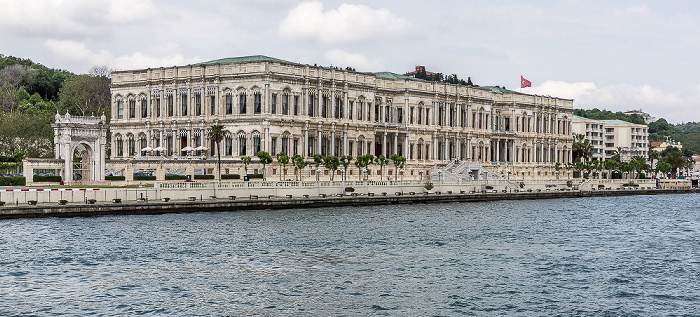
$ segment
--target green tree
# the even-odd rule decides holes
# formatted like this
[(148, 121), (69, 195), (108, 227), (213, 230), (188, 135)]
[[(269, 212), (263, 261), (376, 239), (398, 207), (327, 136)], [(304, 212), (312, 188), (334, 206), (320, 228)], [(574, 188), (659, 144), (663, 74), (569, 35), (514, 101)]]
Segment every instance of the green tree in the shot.
[(251, 163), (252, 159), (251, 157), (247, 156), (242, 156), (241, 159), (244, 165), (245, 175), (249, 174), (248, 173), (248, 165)]
[(285, 180), (286, 179), (287, 167), (286, 167), (290, 160), (289, 156), (288, 156), (283, 152), (281, 152), (276, 155), (276, 158), (282, 170), (281, 176), (281, 180)]
[(209, 134), (209, 138), (216, 143), (217, 151), (217, 165), (218, 175), (217, 175), (219, 182), (221, 179), (221, 156), (220, 143), (224, 137), (224, 127), (221, 125), (212, 125)]
[(340, 161), (338, 157), (334, 155), (331, 155), (323, 157), (324, 167), (330, 171), (330, 181), (333, 181), (336, 171), (340, 165)]
[(361, 155), (357, 156), (355, 163), (355, 165), (359, 170), (358, 179), (362, 180), (361, 179), (363, 171), (364, 170), (371, 164), (373, 163), (374, 157), (373, 155), (369, 154), (364, 154), (366, 155)]
[(589, 140), (585, 138), (585, 135), (581, 134), (574, 133), (574, 142), (572, 146), (572, 154), (574, 162), (580, 162), (584, 161), (592, 156), (593, 148)]
[(663, 150), (661, 154), (664, 162), (668, 163), (671, 167), (672, 178), (677, 178), (679, 169), (687, 167), (688, 163), (687, 159), (678, 148), (672, 146), (668, 146), (667, 148)]
[(263, 171), (262, 176), (263, 174), (263, 180), (266, 180), (266, 175), (265, 171), (266, 169), (266, 165), (272, 163), (273, 160), (271, 156), (268, 152), (264, 151), (260, 151), (255, 155), (259, 158), (259, 162), (263, 165)]
[(301, 180), (301, 175), (296, 173), (300, 173), (309, 163), (305, 160), (303, 156), (297, 154), (292, 157), (292, 162), (294, 166), (295, 170), (295, 175), (297, 175), (297, 180)]
[(348, 167), (353, 159), (354, 158), (350, 155), (345, 155), (338, 158), (340, 159), (340, 163), (343, 167), (344, 171), (343, 172), (343, 180), (347, 180)]
[(64, 83), (59, 93), (61, 109), (61, 112), (66, 111), (73, 114), (82, 116), (93, 115), (100, 116), (103, 112), (109, 118), (111, 96), (109, 87), (110, 79), (104, 76), (79, 75), (68, 78)]
[(380, 181), (383, 177), (383, 166), (389, 163), (389, 159), (386, 158), (382, 155), (380, 155), (374, 159), (375, 164), (379, 165), (380, 167)]
[(397, 154), (393, 154), (389, 157), (393, 163), (395, 167), (395, 180), (398, 180), (398, 175), (399, 169), (403, 169), (405, 165), (406, 159), (406, 158)]

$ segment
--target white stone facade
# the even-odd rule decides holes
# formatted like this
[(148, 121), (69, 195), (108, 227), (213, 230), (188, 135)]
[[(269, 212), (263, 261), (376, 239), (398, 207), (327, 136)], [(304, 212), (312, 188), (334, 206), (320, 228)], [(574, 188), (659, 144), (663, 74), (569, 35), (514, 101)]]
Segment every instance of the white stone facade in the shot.
[(573, 122), (573, 133), (582, 134), (588, 139), (593, 147), (593, 152), (592, 159), (605, 160), (610, 158), (619, 151), (621, 161), (629, 161), (635, 156), (642, 156), (647, 158), (649, 149), (648, 126), (640, 124), (635, 124), (619, 120), (596, 120), (575, 116)]
[[(523, 94), (495, 87), (472, 87), (425, 81), (391, 73), (367, 73), (299, 64), (262, 56), (249, 56), (176, 67), (120, 71), (112, 73), (111, 159), (140, 159), (143, 147), (162, 150), (146, 152), (173, 160), (181, 159), (188, 153), (198, 156), (216, 156), (215, 144), (207, 139), (210, 126), (219, 124), (225, 127), (226, 137), (221, 143), (221, 157), (224, 162), (240, 162), (240, 156), (254, 156), (260, 149), (274, 155), (279, 152), (310, 157), (317, 153), (324, 155), (385, 155), (397, 154), (407, 157), (405, 178), (418, 178), (418, 170), (428, 170), (456, 159), (481, 162), (484, 167), (496, 170), (524, 171), (528, 177), (553, 177), (554, 162), (566, 163), (571, 160), (573, 100)], [(181, 151), (186, 147), (208, 149), (200, 151)], [(358, 174), (352, 163), (351, 174)]]

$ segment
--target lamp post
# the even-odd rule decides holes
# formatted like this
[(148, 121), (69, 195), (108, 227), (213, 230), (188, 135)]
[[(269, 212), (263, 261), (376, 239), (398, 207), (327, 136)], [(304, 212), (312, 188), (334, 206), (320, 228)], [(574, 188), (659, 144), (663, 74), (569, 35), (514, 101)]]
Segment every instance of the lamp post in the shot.
[(510, 170), (506, 170), (507, 176), (507, 180), (509, 180), (509, 178), (511, 171)]
[(556, 178), (558, 181), (559, 177), (559, 171), (555, 171)]
[(419, 170), (420, 177), (420, 181), (422, 181), (422, 176), (424, 172), (423, 170)]
[(342, 167), (339, 171), (341, 172), (341, 177), (342, 181), (345, 181), (345, 175), (344, 173), (345, 171)]
[(441, 176), (442, 172), (441, 170), (436, 171), (438, 172), (439, 178), (440, 183), (442, 180)]
[(316, 172), (317, 180), (316, 180), (318, 183), (319, 179), (321, 170), (319, 169), (317, 169)]
[(367, 180), (367, 169), (363, 169), (362, 172), (362, 173), (366, 174), (365, 175), (364, 179)]
[(524, 177), (525, 171), (523, 170), (521, 171), (522, 181), (524, 181)]
[(567, 171), (567, 179), (569, 179), (570, 181), (571, 171)]
[(628, 179), (627, 174), (628, 176), (628, 172), (626, 171), (622, 174), (624, 174), (624, 179)]
[(401, 177), (401, 181), (405, 180), (404, 179), (404, 169), (400, 169)]

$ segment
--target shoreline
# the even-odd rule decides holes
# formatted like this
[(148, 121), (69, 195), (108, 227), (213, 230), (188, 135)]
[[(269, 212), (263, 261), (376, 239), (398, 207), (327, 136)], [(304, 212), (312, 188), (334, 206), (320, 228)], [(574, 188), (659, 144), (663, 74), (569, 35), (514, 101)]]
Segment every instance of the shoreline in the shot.
[(0, 208), (0, 219), (50, 217), (74, 217), (104, 215), (137, 214), (158, 214), (188, 212), (227, 211), (306, 208), (314, 208), (335, 206), (409, 204), (449, 202), (469, 202), (507, 200), (519, 200), (619, 196), (675, 194), (698, 193), (699, 189), (643, 189), (639, 190), (569, 191), (547, 192), (487, 193), (434, 194), (426, 195), (419, 192), (415, 195), (403, 194), (399, 195), (365, 196), (337, 196), (298, 198), (247, 198), (235, 200), (220, 199), (195, 201), (143, 202), (56, 205), (47, 203), (34, 206), (19, 206), (7, 205)]

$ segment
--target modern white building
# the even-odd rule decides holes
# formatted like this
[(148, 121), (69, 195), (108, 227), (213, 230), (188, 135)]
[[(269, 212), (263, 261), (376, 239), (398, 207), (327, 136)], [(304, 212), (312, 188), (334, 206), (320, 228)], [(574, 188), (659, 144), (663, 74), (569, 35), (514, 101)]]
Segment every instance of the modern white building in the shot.
[(585, 135), (585, 138), (589, 140), (594, 150), (593, 151), (592, 159), (605, 160), (613, 156), (619, 151), (621, 161), (629, 161), (635, 156), (642, 156), (647, 157), (649, 149), (648, 128), (646, 125), (635, 124), (620, 120), (595, 120), (577, 116), (574, 116), (572, 126), (573, 133)]
[[(216, 155), (215, 143), (207, 137), (212, 125), (224, 125), (226, 135), (221, 145), (222, 169), (240, 165), (241, 156), (254, 156), (258, 151), (310, 157), (315, 154), (356, 156), (364, 154), (383, 155), (399, 154), (407, 158), (404, 176), (408, 179), (455, 160), (475, 163), (495, 173), (512, 173), (531, 178), (553, 177), (555, 162), (565, 164), (571, 160), (573, 100), (524, 94), (496, 87), (478, 87), (432, 82), (387, 72), (367, 73), (336, 68), (306, 65), (263, 56), (248, 56), (223, 59), (185, 66), (118, 71), (112, 74), (111, 159), (141, 161), (153, 159), (150, 155), (171, 163), (194, 157), (209, 159)], [(353, 164), (347, 175), (359, 175)], [(384, 168), (386, 175), (393, 175), (390, 165)], [(372, 167), (374, 175), (379, 172), (379, 167)], [(276, 173), (273, 165), (268, 172)]]

